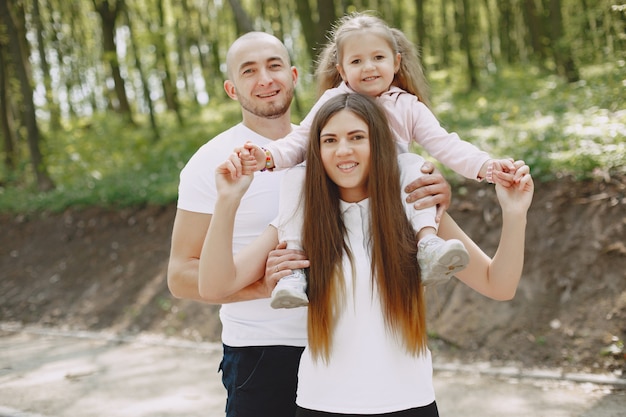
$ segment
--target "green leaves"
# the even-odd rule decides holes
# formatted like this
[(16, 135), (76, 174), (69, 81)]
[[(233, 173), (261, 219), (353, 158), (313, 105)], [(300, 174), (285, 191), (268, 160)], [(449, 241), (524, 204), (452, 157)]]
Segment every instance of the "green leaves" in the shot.
[[(484, 75), (481, 91), (462, 92), (454, 87), (463, 76), (459, 73), (438, 72), (431, 75), (435, 113), (445, 127), (495, 156), (508, 156), (526, 160), (537, 180), (556, 179), (566, 175), (581, 179), (626, 172), (626, 87), (626, 64), (617, 62), (582, 68), (583, 81), (570, 85), (557, 77), (544, 74), (535, 67), (502, 68), (498, 74)], [(17, 169), (24, 176), (16, 186), (0, 186), (0, 212), (60, 211), (69, 206), (104, 206), (119, 207), (147, 204), (166, 204), (176, 201), (179, 172), (189, 158), (203, 143), (241, 120), (238, 105), (235, 101), (220, 102), (212, 101), (207, 107), (186, 109), (186, 125), (180, 128), (173, 114), (163, 114), (160, 118), (161, 139), (155, 141), (147, 120), (137, 120), (138, 125), (130, 125), (123, 117), (113, 113), (97, 114), (58, 131), (47, 133), (45, 153), (50, 173), (59, 189), (43, 194), (19, 185), (30, 183), (28, 165)], [(454, 182), (455, 174), (443, 168), (448, 179)], [(306, 99), (301, 108), (309, 109), (313, 103)]]
[[(512, 157), (525, 160), (530, 166), (535, 177), (542, 180), (550, 180), (566, 175), (581, 179), (626, 172), (626, 111), (623, 107), (626, 97), (624, 82), (626, 78), (626, 66), (621, 62), (583, 68), (584, 80), (571, 85), (554, 76), (543, 75), (535, 68), (509, 68), (496, 75), (491, 75), (482, 80), (483, 90), (461, 94), (457, 93), (449, 95), (445, 102), (435, 101), (439, 106), (435, 110), (439, 118), (448, 130), (457, 132), (463, 138), (498, 157)], [(435, 91), (433, 96), (438, 97), (439, 93)]]
[(18, 186), (0, 188), (0, 212), (60, 211), (69, 206), (91, 206), (122, 207), (146, 204), (166, 204), (176, 201), (179, 172), (194, 152), (203, 144), (211, 138), (239, 121), (240, 113), (236, 101), (208, 107), (189, 116), (189, 123), (183, 128), (179, 127), (174, 116), (162, 116), (161, 139), (156, 143), (148, 123), (144, 122), (139, 126), (131, 126), (122, 116), (112, 113), (92, 116), (89, 121), (66, 127), (62, 132), (56, 132), (55, 137), (48, 141), (47, 161), (51, 174), (58, 186), (56, 190), (46, 193), (41, 193)]

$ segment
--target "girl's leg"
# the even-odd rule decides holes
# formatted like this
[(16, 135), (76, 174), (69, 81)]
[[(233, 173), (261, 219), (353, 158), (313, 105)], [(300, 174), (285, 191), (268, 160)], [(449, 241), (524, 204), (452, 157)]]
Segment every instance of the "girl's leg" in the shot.
[[(421, 210), (417, 210), (403, 198), (406, 213), (416, 233), (418, 244), (418, 261), (420, 265), (422, 283), (428, 285), (447, 282), (453, 275), (466, 267), (469, 262), (469, 255), (464, 246), (459, 240), (453, 239), (445, 241), (437, 236), (438, 226), (435, 221), (436, 213), (436, 206)], [(401, 186), (403, 190), (411, 182), (421, 175), (426, 175), (421, 172), (421, 167), (425, 160), (418, 155), (410, 153), (405, 153), (398, 156), (401, 173)]]
[[(279, 203), (278, 226), (278, 235), (279, 241), (287, 243), (287, 249), (302, 249), (301, 238), (303, 219), (303, 207), (301, 203), (301, 197), (306, 169), (302, 164), (289, 169), (285, 174), (282, 181)], [(292, 275), (283, 278), (278, 282), (272, 293), (271, 304), (272, 308), (294, 308), (308, 305), (308, 298), (306, 294), (306, 275), (303, 269), (292, 270)]]

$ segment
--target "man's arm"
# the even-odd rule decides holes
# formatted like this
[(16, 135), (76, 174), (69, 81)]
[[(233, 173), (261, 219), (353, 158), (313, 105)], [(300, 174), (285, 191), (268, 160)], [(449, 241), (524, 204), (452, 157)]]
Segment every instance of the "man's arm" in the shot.
[(233, 302), (250, 300), (269, 297), (265, 283), (260, 280), (228, 297), (220, 299), (210, 299), (202, 298), (199, 293), (198, 284), (199, 259), (206, 234), (212, 218), (210, 214), (196, 213), (178, 209), (176, 215), (172, 235), (171, 249), (168, 270), (168, 286), (170, 291), (176, 298), (189, 299), (214, 304), (223, 304)]
[(443, 213), (449, 208), (451, 200), (451, 188), (440, 172), (436, 170), (434, 165), (429, 162), (425, 162), (421, 169), (422, 173), (430, 175), (423, 175), (408, 185), (404, 191), (410, 194), (406, 198), (407, 203), (413, 203), (416, 210), (437, 206), (437, 223), (441, 220)]
[(251, 284), (228, 297), (210, 299), (201, 297), (199, 293), (199, 258), (212, 215), (192, 212), (178, 209), (176, 215), (172, 235), (171, 250), (168, 268), (168, 287), (173, 296), (177, 298), (194, 300), (212, 304), (222, 304), (270, 297), (272, 290), (278, 279), (290, 274), (291, 269), (303, 268), (308, 266), (305, 255), (300, 251), (288, 250), (285, 244), (279, 244), (276, 249), (270, 252), (266, 264), (265, 278)]

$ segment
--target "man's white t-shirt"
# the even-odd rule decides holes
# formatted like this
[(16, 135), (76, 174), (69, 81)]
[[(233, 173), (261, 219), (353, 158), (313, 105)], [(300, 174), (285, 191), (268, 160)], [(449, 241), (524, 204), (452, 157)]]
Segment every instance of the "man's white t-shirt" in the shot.
[[(270, 298), (257, 300), (225, 304), (220, 307), (220, 317), (222, 324), (222, 342), (231, 347), (276, 345), (305, 346), (307, 337), (306, 322), (307, 308), (285, 309), (274, 309), (270, 307)], [(198, 213), (213, 214), (217, 193), (215, 181), (215, 170), (218, 165), (227, 159), (235, 147), (241, 146), (248, 141), (264, 147), (272, 141), (257, 134), (240, 123), (212, 139), (200, 148), (192, 157), (181, 172), (177, 208)], [(251, 185), (242, 200), (236, 216), (233, 240), (233, 252), (237, 252), (257, 238), (277, 215), (281, 180), (285, 170), (276, 172), (257, 172)]]

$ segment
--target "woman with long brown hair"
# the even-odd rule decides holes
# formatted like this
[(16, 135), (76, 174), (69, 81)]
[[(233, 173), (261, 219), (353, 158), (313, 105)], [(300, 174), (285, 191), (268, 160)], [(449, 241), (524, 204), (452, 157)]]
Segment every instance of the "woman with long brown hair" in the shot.
[[(310, 262), (309, 279), (308, 344), (302, 357), (298, 377), (297, 416), (378, 415), (429, 417), (438, 415), (432, 380), (432, 364), (427, 342), (423, 289), (416, 257), (415, 234), (407, 218), (400, 197), (401, 170), (411, 161), (411, 155), (397, 156), (385, 114), (371, 98), (354, 93), (333, 97), (319, 109), (311, 128), (302, 203), (304, 210), (303, 245)], [(217, 171), (219, 195), (212, 221), (200, 259), (200, 293), (229, 293), (264, 277), (271, 287), (277, 281), (272, 276), (280, 271), (265, 271), (265, 258), (278, 242), (277, 228), (271, 226), (251, 245), (233, 257), (231, 248), (233, 220), (240, 200), (252, 179), (252, 175), (243, 175), (239, 156), (233, 155)], [(471, 254), (468, 267), (456, 275), (465, 283), (488, 297), (505, 300), (514, 296), (522, 271), (526, 216), (533, 195), (533, 183), (527, 166), (520, 160), (516, 164), (517, 187), (495, 186), (504, 216), (501, 241), (493, 260), (483, 253), (458, 227), (448, 215), (443, 217), (439, 232), (446, 238), (460, 239)]]

